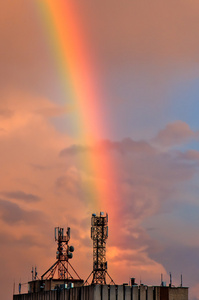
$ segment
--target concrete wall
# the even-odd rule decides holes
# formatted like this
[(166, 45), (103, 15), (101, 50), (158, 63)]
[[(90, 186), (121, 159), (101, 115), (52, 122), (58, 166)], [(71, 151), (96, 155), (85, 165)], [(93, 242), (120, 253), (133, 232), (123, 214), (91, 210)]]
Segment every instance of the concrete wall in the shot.
[(143, 284), (143, 286), (141, 285), (138, 290), (139, 296), (139, 300), (146, 300), (146, 288)]
[(187, 300), (188, 298), (188, 289), (182, 288), (174, 288), (176, 289), (171, 288), (170, 290), (169, 288), (169, 300)]
[(138, 298), (138, 286), (133, 286), (131, 287), (132, 293), (132, 300), (137, 300)]
[(152, 287), (147, 287), (146, 293), (147, 291), (147, 295), (146, 299), (149, 300), (154, 300), (154, 288)]
[(88, 286), (85, 286), (62, 290), (58, 291), (56, 290), (39, 292), (20, 295), (14, 295), (12, 300), (188, 300), (188, 288), (150, 287), (142, 285), (140, 286), (129, 286), (121, 285), (117, 286), (111, 285), (112, 286), (104, 285), (92, 285)]

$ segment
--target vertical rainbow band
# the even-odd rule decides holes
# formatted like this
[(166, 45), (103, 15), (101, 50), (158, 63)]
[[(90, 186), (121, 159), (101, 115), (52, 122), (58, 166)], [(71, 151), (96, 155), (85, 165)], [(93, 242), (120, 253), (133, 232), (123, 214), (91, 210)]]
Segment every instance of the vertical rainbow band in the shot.
[(86, 41), (78, 13), (73, 1), (63, 0), (37, 0), (37, 4), (45, 27), (51, 43), (50, 47), (53, 53), (64, 89), (67, 87), (67, 92), (65, 89), (65, 94), (68, 95), (68, 86), (70, 91), (70, 97), (77, 112), (78, 118), (75, 125), (78, 129), (78, 143), (86, 145), (95, 145), (95, 151), (85, 151), (82, 157), (81, 162), (82, 167), (87, 169), (92, 176), (87, 182), (85, 189), (90, 196), (93, 202), (92, 209), (101, 210), (109, 210), (110, 199), (113, 195), (114, 188), (112, 183), (114, 182), (113, 175), (113, 166), (109, 158), (101, 143), (99, 151), (96, 145), (96, 141), (103, 136), (106, 126), (101, 118), (100, 112), (102, 112), (101, 102), (101, 97), (94, 70), (94, 64), (91, 58), (91, 54), (88, 49)]

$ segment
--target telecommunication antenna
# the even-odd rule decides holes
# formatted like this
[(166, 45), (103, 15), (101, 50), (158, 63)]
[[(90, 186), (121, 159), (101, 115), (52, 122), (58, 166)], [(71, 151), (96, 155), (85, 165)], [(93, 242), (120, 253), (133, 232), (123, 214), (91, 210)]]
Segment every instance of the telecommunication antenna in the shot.
[(169, 273), (170, 277), (170, 282), (169, 287), (172, 287), (172, 276), (171, 272)]
[(69, 245), (68, 243), (70, 239), (70, 227), (67, 228), (66, 235), (64, 235), (64, 228), (55, 227), (55, 240), (57, 243), (57, 248), (56, 257), (57, 261), (41, 276), (42, 281), (44, 279), (54, 278), (57, 270), (57, 279), (69, 279), (67, 280), (75, 279), (72, 275), (71, 273), (75, 274), (79, 280), (81, 280), (79, 276), (72, 266), (69, 261), (73, 256), (74, 247)]
[(35, 265), (35, 269), (33, 266), (31, 271), (32, 277), (32, 281), (37, 280), (38, 276), (36, 275), (38, 275), (37, 271), (37, 267)]
[(91, 223), (91, 237), (93, 241), (93, 270), (87, 279), (85, 283), (85, 284), (88, 283), (88, 280), (93, 273), (92, 285), (93, 284), (106, 284), (106, 274), (107, 274), (111, 281), (111, 283), (115, 284), (113, 280), (110, 276), (107, 271), (106, 250), (106, 241), (108, 237), (108, 214), (104, 215), (103, 211), (102, 213), (101, 211), (99, 216), (96, 216), (96, 214), (92, 214)]

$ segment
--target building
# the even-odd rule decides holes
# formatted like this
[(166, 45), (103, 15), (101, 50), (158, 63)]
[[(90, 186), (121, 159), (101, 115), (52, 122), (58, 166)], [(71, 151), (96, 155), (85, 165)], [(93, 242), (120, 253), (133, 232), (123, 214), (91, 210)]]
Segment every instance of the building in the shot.
[(155, 286), (137, 285), (133, 286), (123, 285), (97, 285), (93, 284), (93, 285), (78, 287), (70, 288), (66, 288), (60, 285), (60, 289), (56, 289), (47, 291), (43, 291), (18, 295), (13, 295), (13, 300), (188, 300), (188, 287), (171, 287)]

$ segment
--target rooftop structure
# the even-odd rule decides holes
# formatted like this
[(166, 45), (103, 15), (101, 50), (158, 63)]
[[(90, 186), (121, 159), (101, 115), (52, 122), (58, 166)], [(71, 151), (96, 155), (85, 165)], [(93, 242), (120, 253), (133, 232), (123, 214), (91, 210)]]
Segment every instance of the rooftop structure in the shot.
[(72, 266), (69, 260), (73, 258), (74, 247), (69, 245), (70, 235), (70, 227), (67, 228), (66, 234), (64, 234), (64, 228), (56, 227), (55, 230), (55, 241), (57, 242), (56, 261), (41, 277), (42, 278), (37, 280), (37, 278), (33, 276), (33, 280), (28, 283), (29, 289), (28, 287), (29, 293), (31, 293), (43, 291), (47, 291), (58, 288), (61, 286), (70, 287), (82, 286), (84, 281), (80, 277)]
[[(168, 286), (163, 280), (163, 275), (161, 275), (161, 286), (149, 286), (141, 284), (139, 285), (135, 283), (135, 278), (131, 278), (131, 282), (129, 284), (117, 285), (114, 283), (107, 271), (106, 250), (106, 241), (108, 237), (108, 214), (104, 215), (101, 211), (100, 215), (93, 214), (91, 220), (91, 237), (93, 241), (93, 269), (88, 278), (93, 274), (91, 285), (88, 285), (88, 279), (84, 282), (79, 276), (72, 266), (69, 261), (73, 255), (74, 247), (69, 245), (70, 235), (70, 227), (67, 228), (66, 234), (64, 234), (64, 228), (55, 227), (55, 240), (57, 243), (56, 262), (38, 279), (37, 271), (32, 270), (32, 281), (28, 282), (29, 289), (27, 294), (19, 294), (13, 296), (13, 300), (45, 300), (49, 299), (54, 300), (188, 300), (188, 287), (182, 287), (182, 275), (181, 278), (181, 283), (179, 287), (174, 287), (172, 284), (172, 278), (170, 273), (170, 283)], [(107, 274), (112, 284), (107, 284), (106, 276)]]

